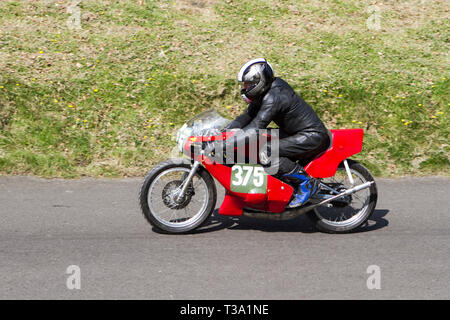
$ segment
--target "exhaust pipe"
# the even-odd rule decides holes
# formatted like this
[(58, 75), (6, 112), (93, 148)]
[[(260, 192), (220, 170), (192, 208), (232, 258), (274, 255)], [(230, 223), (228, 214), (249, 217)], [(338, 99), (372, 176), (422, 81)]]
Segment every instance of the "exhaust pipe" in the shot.
[(317, 207), (325, 204), (344, 196), (346, 196), (356, 192), (370, 187), (376, 181), (370, 181), (349, 189), (339, 194), (324, 200), (318, 203), (296, 209), (289, 209), (281, 213), (273, 213), (253, 210), (249, 208), (244, 208), (243, 216), (246, 216), (256, 218), (262, 218), (276, 220), (289, 220), (294, 218)]

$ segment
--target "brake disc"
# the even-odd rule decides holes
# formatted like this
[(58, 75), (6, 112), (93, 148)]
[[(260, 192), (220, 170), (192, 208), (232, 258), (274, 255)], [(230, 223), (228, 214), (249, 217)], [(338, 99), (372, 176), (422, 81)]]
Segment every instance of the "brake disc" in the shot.
[(177, 210), (185, 208), (189, 204), (192, 197), (195, 193), (193, 187), (189, 186), (186, 190), (184, 196), (180, 199), (178, 199), (178, 195), (181, 190), (180, 185), (181, 187), (183, 181), (179, 180), (175, 180), (167, 183), (164, 187), (162, 191), (162, 198), (163, 202), (168, 208)]

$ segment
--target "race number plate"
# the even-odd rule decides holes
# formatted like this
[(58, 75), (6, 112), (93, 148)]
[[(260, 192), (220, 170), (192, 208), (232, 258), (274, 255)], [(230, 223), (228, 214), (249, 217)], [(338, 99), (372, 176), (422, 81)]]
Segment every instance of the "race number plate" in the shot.
[(267, 185), (267, 175), (263, 167), (259, 165), (242, 164), (237, 164), (232, 167), (230, 190), (234, 192), (245, 193), (261, 193), (265, 194)]

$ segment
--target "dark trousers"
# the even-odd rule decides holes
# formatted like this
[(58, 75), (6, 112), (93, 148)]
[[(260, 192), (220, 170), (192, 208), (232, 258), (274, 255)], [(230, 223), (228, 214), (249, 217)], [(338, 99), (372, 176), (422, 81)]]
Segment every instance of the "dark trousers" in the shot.
[[(269, 164), (261, 162), (264, 167), (271, 167), (271, 172), (273, 172), (275, 167), (279, 169), (274, 176), (279, 178), (284, 174), (291, 172), (296, 168), (296, 162), (300, 162), (300, 165), (304, 166), (312, 160), (316, 156), (328, 149), (330, 142), (328, 134), (321, 132), (300, 132), (293, 135), (289, 135), (281, 130), (278, 131), (279, 141), (279, 157), (270, 159), (271, 161)], [(260, 155), (260, 159), (269, 158), (262, 153), (266, 152), (271, 153), (271, 147), (267, 148), (262, 148)]]
[(328, 149), (330, 142), (328, 134), (320, 132), (300, 132), (292, 136), (288, 136), (282, 131), (280, 132), (279, 149), (279, 169), (277, 175), (280, 175), (291, 172), (296, 166), (296, 162), (298, 159), (301, 165), (305, 165), (311, 161), (314, 157)]

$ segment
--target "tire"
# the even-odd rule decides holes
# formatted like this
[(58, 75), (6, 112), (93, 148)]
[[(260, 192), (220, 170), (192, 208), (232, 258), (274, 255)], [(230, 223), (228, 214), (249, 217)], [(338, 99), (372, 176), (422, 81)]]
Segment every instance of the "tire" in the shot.
[[(149, 205), (149, 191), (151, 186), (154, 186), (155, 179), (168, 172), (173, 171), (180, 171), (188, 172), (191, 168), (191, 164), (183, 159), (173, 159), (164, 161), (158, 164), (147, 173), (142, 184), (139, 194), (139, 200), (142, 213), (149, 223), (160, 232), (175, 234), (183, 233), (187, 233), (201, 226), (209, 217), (213, 212), (215, 208), (217, 197), (217, 192), (214, 180), (207, 170), (200, 165), (194, 177), (198, 179), (207, 190), (206, 198), (200, 212), (193, 217), (184, 221), (178, 225), (170, 221), (165, 221), (158, 217), (156, 213), (151, 210), (152, 205)], [(166, 205), (167, 209), (163, 206), (158, 206), (166, 210), (179, 210), (178, 208), (174, 209)], [(186, 205), (182, 208), (189, 206), (191, 199), (190, 197)], [(184, 172), (183, 177), (188, 176)], [(196, 195), (193, 187), (192, 189)]]
[[(330, 233), (348, 233), (354, 231), (366, 223), (374, 211), (378, 197), (376, 184), (374, 183), (368, 188), (355, 193), (357, 194), (365, 190), (369, 190), (369, 192), (365, 199), (364, 205), (357, 213), (347, 220), (340, 221), (338, 222), (329, 220), (323, 217), (320, 212), (322, 210), (329, 210), (329, 212), (335, 211), (336, 212), (341, 209), (346, 209), (345, 204), (342, 208), (332, 205), (331, 209), (325, 209), (325, 207), (319, 207), (308, 212), (306, 214), (311, 220), (319, 231)], [(364, 182), (375, 181), (368, 169), (361, 164), (353, 160), (347, 159), (348, 164), (353, 176), (356, 176)], [(341, 163), (336, 174), (336, 175), (346, 173), (343, 163)], [(352, 206), (347, 205), (348, 209)], [(355, 197), (353, 194), (349, 197)]]

